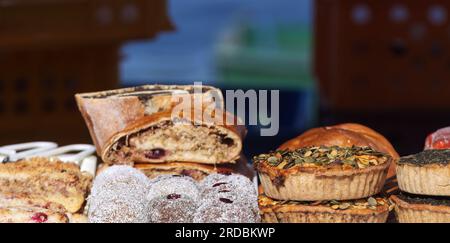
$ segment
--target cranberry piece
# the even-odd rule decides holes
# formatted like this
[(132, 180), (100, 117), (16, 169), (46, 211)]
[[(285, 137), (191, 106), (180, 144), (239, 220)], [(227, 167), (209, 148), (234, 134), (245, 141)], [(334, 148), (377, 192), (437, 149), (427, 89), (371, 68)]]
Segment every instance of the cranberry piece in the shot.
[(164, 149), (157, 148), (155, 149), (150, 150), (146, 152), (145, 152), (144, 156), (149, 159), (160, 159), (160, 158), (165, 156), (166, 153)]
[(226, 146), (230, 147), (234, 145), (234, 140), (232, 138), (226, 137), (224, 138), (222, 138), (220, 142), (223, 144), (228, 145)]
[(230, 190), (220, 190), (219, 193), (226, 193), (230, 192)]
[(171, 200), (175, 200), (181, 198), (181, 195), (179, 194), (169, 194), (167, 197), (167, 199)]
[(219, 182), (221, 183), (217, 183), (212, 186), (213, 188), (216, 187), (223, 185), (229, 184), (225, 182)]
[(219, 198), (220, 201), (224, 203), (229, 203), (227, 204), (233, 203), (233, 201), (229, 199), (225, 198)]
[(34, 221), (38, 223), (43, 223), (47, 221), (48, 220), (48, 216), (44, 213), (37, 213), (35, 214), (30, 218)]

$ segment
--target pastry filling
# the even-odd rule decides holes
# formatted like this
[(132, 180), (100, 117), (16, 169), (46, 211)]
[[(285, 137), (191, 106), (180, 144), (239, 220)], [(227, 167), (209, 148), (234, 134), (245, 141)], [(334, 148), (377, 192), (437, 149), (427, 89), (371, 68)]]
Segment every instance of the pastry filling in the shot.
[(160, 169), (155, 169), (147, 170), (143, 169), (144, 174), (148, 177), (152, 179), (157, 177), (161, 175), (178, 175), (189, 176), (194, 179), (194, 180), (199, 181), (203, 180), (209, 174), (202, 171), (194, 169), (189, 169), (175, 168), (173, 169), (168, 170)]
[(258, 201), (260, 206), (263, 207), (271, 206), (292, 205), (315, 206), (319, 206), (328, 207), (334, 210), (360, 209), (366, 209), (375, 210), (379, 208), (377, 207), (384, 206), (389, 206), (390, 209), (392, 209), (391, 204), (387, 199), (379, 197), (375, 198), (376, 197), (370, 197), (366, 199), (351, 200), (343, 201), (330, 200), (324, 201), (316, 201), (312, 202), (300, 201), (281, 201), (273, 200), (268, 197), (264, 195), (260, 195)]
[(411, 194), (404, 192), (402, 192), (398, 195), (397, 195), (399, 199), (408, 203), (413, 204), (426, 204), (436, 206), (450, 206), (450, 197), (440, 196), (427, 196)]
[(401, 164), (408, 164), (420, 166), (432, 164), (436, 164), (447, 165), (450, 163), (450, 150), (425, 150), (421, 152), (413, 155), (412, 155), (401, 157), (398, 163)]
[(302, 148), (291, 151), (277, 151), (272, 153), (259, 155), (254, 157), (254, 160), (256, 168), (264, 164), (280, 169), (284, 169), (284, 170), (296, 167), (323, 167), (328, 168), (335, 167), (343, 169), (361, 169), (386, 163), (390, 159), (389, 155), (376, 151), (369, 147), (344, 147), (332, 146), (328, 147), (324, 146), (315, 146)]
[(134, 134), (122, 138), (113, 146), (109, 156), (112, 160), (117, 162), (136, 161), (140, 162), (157, 161), (193, 161), (197, 162), (210, 161), (223, 161), (228, 160), (231, 154), (235, 153), (238, 149), (238, 144), (235, 142), (236, 138), (231, 137), (225, 132), (217, 128), (189, 123), (175, 123), (171, 121), (166, 121)]

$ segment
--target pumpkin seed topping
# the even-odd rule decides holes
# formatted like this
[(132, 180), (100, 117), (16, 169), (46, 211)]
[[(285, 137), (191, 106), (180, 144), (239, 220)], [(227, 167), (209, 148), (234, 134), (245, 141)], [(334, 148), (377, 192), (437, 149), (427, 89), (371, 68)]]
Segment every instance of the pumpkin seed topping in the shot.
[(255, 166), (259, 163), (267, 163), (271, 166), (280, 168), (281, 169), (287, 169), (296, 166), (308, 167), (321, 166), (341, 166), (344, 168), (359, 168), (361, 169), (385, 163), (389, 160), (390, 156), (380, 152), (376, 151), (369, 147), (360, 147), (354, 146), (350, 147), (328, 146), (314, 146), (297, 149), (292, 151), (276, 151), (271, 153), (258, 155), (254, 157)]

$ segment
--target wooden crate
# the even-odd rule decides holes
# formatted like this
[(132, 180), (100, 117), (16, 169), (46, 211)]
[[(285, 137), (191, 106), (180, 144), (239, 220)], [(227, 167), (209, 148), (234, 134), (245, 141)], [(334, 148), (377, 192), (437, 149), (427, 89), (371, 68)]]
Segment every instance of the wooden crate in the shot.
[(371, 110), (384, 109), (450, 109), (450, 1), (440, 0), (400, 0), (396, 1), (378, 0), (315, 0), (315, 72), (318, 78), (323, 102), (326, 106), (336, 109)]
[(0, 144), (7, 144), (35, 140), (53, 140), (64, 144), (90, 141), (88, 132), (75, 104), (74, 93), (107, 89), (118, 87), (118, 82), (119, 44), (114, 44), (96, 46), (85, 46), (47, 50), (19, 51), (0, 51)]
[(172, 26), (167, 16), (166, 1), (162, 0), (9, 0), (0, 2), (0, 48), (10, 49), (16, 47), (20, 48), (32, 46), (50, 46), (86, 43), (90, 44), (107, 41), (122, 41), (140, 38), (150, 38), (160, 31), (165, 30), (170, 30)]

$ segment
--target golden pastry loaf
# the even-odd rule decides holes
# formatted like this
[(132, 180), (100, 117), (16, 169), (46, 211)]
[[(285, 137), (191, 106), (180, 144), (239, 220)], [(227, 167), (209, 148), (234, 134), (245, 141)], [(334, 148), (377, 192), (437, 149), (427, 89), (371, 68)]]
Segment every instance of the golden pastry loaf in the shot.
[(281, 150), (291, 150), (304, 147), (313, 146), (332, 146), (334, 145), (343, 147), (360, 146), (360, 147), (367, 146), (372, 148), (375, 150), (389, 154), (394, 159), (391, 167), (389, 170), (388, 177), (389, 177), (395, 174), (395, 168), (394, 163), (400, 157), (389, 141), (382, 135), (372, 129), (362, 125), (354, 123), (346, 123), (344, 124), (314, 128), (309, 130), (299, 136), (288, 141), (281, 145), (278, 149)]
[(199, 96), (204, 107), (214, 102), (223, 108), (223, 97), (221, 91), (211, 86), (201, 86), (198, 95), (194, 95), (194, 91), (197, 92), (194, 85), (145, 85), (137, 87), (119, 89), (99, 92), (76, 94), (75, 97), (80, 111), (83, 116), (99, 155), (110, 138), (117, 133), (122, 131), (137, 120), (155, 113), (171, 109), (181, 100), (177, 100), (177, 96), (179, 97), (189, 95), (193, 98)]

